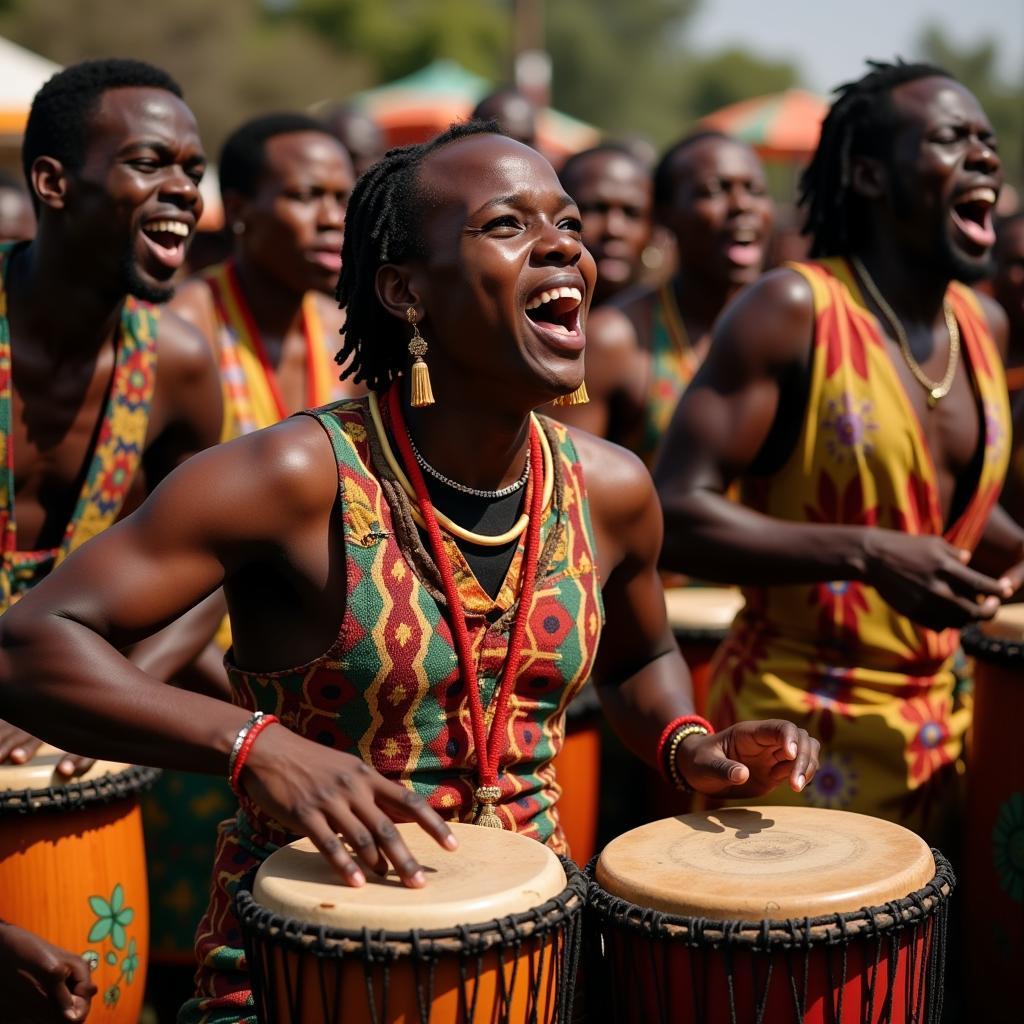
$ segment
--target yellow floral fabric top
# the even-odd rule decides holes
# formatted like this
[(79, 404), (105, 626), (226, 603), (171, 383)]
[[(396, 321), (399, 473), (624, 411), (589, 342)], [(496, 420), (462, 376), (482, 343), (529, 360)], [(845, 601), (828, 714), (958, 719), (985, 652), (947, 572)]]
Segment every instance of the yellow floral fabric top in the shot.
[[(780, 786), (769, 799), (848, 809), (894, 820), (932, 836), (939, 836), (971, 711), (954, 662), (960, 646), (958, 630), (932, 631), (895, 612), (873, 587), (855, 580), (745, 588), (746, 605), (714, 662), (709, 714), (717, 726), (748, 718), (787, 718), (807, 728), (824, 745), (821, 769), (802, 795)], [(966, 507), (951, 525), (943, 522), (935, 468), (920, 424), (884, 340), (845, 260), (788, 265), (807, 279), (814, 294), (816, 325), (807, 413), (801, 435), (786, 465), (771, 477), (742, 480), (743, 503), (771, 517), (795, 522), (876, 526), (916, 535), (941, 535), (957, 547), (974, 550), (1002, 487), (1009, 455), (1010, 417), (1002, 364), (976, 296), (965, 286), (953, 283), (947, 293), (961, 333), (964, 362), (976, 395), (983, 434), (983, 456), (976, 486)]]

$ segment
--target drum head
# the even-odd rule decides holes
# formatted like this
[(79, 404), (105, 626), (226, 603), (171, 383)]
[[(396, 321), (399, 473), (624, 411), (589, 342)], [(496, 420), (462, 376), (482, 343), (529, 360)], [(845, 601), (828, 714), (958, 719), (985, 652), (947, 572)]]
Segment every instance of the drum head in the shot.
[(57, 774), (56, 768), (65, 754), (51, 746), (44, 744), (30, 761), (21, 765), (8, 764), (0, 765), (0, 791), (40, 790), (65, 786), (94, 780), (124, 771), (130, 767), (126, 764), (103, 761), (98, 761), (87, 771), (76, 777), (69, 779)]
[(724, 635), (745, 603), (742, 594), (737, 588), (698, 587), (672, 588), (665, 591), (666, 606), (670, 625), (675, 632), (682, 633), (689, 631), (719, 631)]
[(340, 929), (371, 928), (381, 930), (440, 929), (486, 922), (498, 917), (530, 911), (565, 890), (568, 880), (556, 855), (540, 842), (512, 832), (459, 823), (449, 823), (460, 844), (454, 853), (443, 849), (420, 826), (405, 822), (396, 826), (409, 849), (423, 868), (428, 883), (421, 890), (404, 887), (393, 870), (383, 880), (366, 870), (367, 884), (357, 889), (344, 884), (308, 839), (299, 840), (273, 853), (259, 869), (252, 892), (257, 903), (281, 916)]
[(596, 871), (597, 882), (608, 892), (636, 904), (681, 916), (705, 917), (716, 920), (750, 920), (796, 918), (850, 912), (902, 898), (922, 888), (935, 876), (936, 867), (929, 847), (917, 835), (898, 825), (860, 814), (828, 809), (765, 806), (683, 815), (642, 826), (613, 840), (601, 854)]
[(1003, 605), (992, 620), (979, 623), (978, 627), (983, 635), (993, 640), (1002, 640), (1012, 643), (1021, 643), (1024, 639), (1024, 604)]

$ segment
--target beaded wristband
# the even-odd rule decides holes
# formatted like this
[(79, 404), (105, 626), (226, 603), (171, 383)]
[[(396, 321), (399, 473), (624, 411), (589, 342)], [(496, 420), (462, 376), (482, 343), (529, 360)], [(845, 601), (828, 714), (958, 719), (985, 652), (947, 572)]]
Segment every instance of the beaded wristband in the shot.
[(705, 735), (714, 734), (715, 730), (709, 721), (698, 715), (680, 716), (669, 723), (662, 732), (657, 749), (657, 762), (661, 773), (666, 782), (686, 792), (691, 789), (679, 772), (677, 764), (677, 755), (680, 744), (689, 736), (699, 733)]
[(238, 785), (241, 772), (257, 737), (266, 727), (279, 721), (276, 716), (258, 711), (252, 717), (239, 731), (229, 757), (229, 769), (228, 776), (230, 785), (236, 796), (241, 796)]

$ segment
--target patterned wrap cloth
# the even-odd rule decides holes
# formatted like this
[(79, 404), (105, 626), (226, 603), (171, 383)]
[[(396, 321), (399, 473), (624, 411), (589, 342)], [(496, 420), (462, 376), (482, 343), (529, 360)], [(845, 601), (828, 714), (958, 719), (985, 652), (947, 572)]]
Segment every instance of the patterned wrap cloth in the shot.
[(16, 243), (0, 244), (0, 557), (0, 613), (6, 609), (56, 567), (78, 547), (113, 524), (119, 516), (143, 457), (156, 376), (156, 340), (157, 308), (129, 297), (123, 305), (113, 375), (89, 464), (75, 508), (58, 548), (34, 551), (18, 551), (15, 512), (15, 471), (12, 438), (13, 416), (11, 342), (4, 277), (5, 263)]
[[(226, 781), (182, 772), (165, 772), (143, 801), (150, 886), (151, 926), (151, 957), (155, 962), (193, 964), (196, 927), (205, 905), (218, 825), (232, 814), (237, 803)], [(240, 286), (233, 260), (206, 269), (201, 276), (210, 291), (218, 325), (216, 354), (220, 368), (224, 405), (223, 441), (278, 423), (283, 417), (275, 384), (260, 358), (261, 345), (255, 320)], [(303, 329), (307, 344), (307, 403), (316, 408), (340, 397), (339, 369), (332, 358), (340, 343), (337, 336), (326, 334), (317, 312), (315, 296), (307, 292), (302, 305)], [(230, 647), (230, 630), (226, 618), (216, 638), (222, 651)]]
[[(763, 800), (847, 809), (897, 821), (940, 844), (955, 815), (958, 801), (957, 763), (970, 720), (970, 696), (959, 661), (959, 632), (927, 630), (894, 611), (874, 588), (855, 580), (746, 588), (746, 605), (713, 663), (709, 715), (719, 728), (742, 719), (787, 718), (805, 727), (823, 743), (819, 772), (801, 795), (781, 786)], [(976, 296), (966, 287), (952, 283), (947, 293), (961, 331), (963, 354), (982, 415), (984, 454), (976, 489), (956, 522), (944, 529), (934, 465), (917, 417), (885, 343), (844, 260), (790, 264), (811, 284), (816, 320), (808, 410), (800, 438), (786, 465), (773, 476), (742, 481), (743, 503), (771, 517), (797, 522), (878, 526), (916, 535), (941, 535), (958, 547), (974, 550), (1002, 487), (1009, 452), (1010, 424), (1002, 364)]]
[[(276, 714), (287, 727), (309, 738), (358, 756), (388, 777), (420, 793), (446, 820), (473, 820), (476, 759), (468, 702), (447, 620), (440, 577), (413, 524), (407, 499), (383, 461), (365, 399), (338, 403), (315, 413), (333, 443), (337, 464), (347, 567), (345, 610), (336, 642), (322, 657), (286, 672), (251, 673), (228, 664), (237, 703)], [(560, 794), (551, 761), (563, 745), (565, 708), (590, 675), (604, 617), (582, 470), (566, 429), (544, 418), (540, 421), (551, 443), (556, 477), (553, 501), (544, 518), (537, 585), (527, 625), (522, 666), (514, 688), (499, 776), (502, 796), (495, 809), (506, 826), (566, 853), (555, 804)], [(290, 838), (248, 801), (243, 801), (236, 819), (221, 826), (208, 910), (197, 934), (198, 996), (182, 1009), (181, 1022), (255, 1021), (241, 938), (230, 900), (242, 875)], [(456, 545), (446, 537), (479, 675), (481, 698), (488, 721), (508, 646), (525, 550), (521, 539), (503, 585), (493, 601), (480, 587)]]

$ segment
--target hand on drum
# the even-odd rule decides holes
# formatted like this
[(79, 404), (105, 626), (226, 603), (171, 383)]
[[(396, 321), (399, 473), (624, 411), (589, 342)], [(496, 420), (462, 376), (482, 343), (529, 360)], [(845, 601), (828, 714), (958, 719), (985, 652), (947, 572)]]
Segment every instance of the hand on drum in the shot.
[[(366, 882), (360, 863), (378, 875), (387, 874), (389, 861), (405, 885), (416, 888), (425, 885), (425, 875), (396, 830), (394, 822), (416, 822), (444, 848), (454, 850), (458, 843), (448, 826), (419, 795), (387, 779), (358, 758), (305, 739), (276, 724), (261, 733), (243, 768), (240, 783), (251, 799), (289, 831), (309, 838), (346, 883), (358, 887)], [(356, 854), (355, 859), (346, 848), (346, 843)]]
[(68, 953), (26, 930), (8, 923), (0, 922), (0, 991), (3, 995), (5, 1011), (4, 1016), (8, 1019), (37, 1022), (84, 1021), (88, 1014), (92, 998), (98, 990), (91, 980), (89, 966), (81, 957)]
[[(0, 720), (0, 763), (24, 764), (33, 758), (44, 742), (5, 721)], [(94, 764), (95, 759), (68, 753), (57, 764), (56, 770), (59, 775), (69, 779), (82, 774)]]
[(818, 769), (820, 744), (804, 730), (785, 720), (742, 721), (715, 734), (689, 736), (680, 745), (679, 766), (683, 776), (694, 789), (705, 794), (728, 797), (759, 796), (769, 792), (786, 779), (795, 792), (801, 792)]

